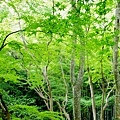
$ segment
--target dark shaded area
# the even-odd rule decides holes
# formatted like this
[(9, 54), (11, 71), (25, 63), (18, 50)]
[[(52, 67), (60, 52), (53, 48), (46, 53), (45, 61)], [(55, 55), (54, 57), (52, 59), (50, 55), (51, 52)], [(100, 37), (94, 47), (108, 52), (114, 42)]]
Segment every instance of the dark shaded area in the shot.
[(2, 109), (1, 114), (2, 120), (10, 120), (10, 114), (8, 110), (7, 106), (4, 101), (2, 97), (2, 94), (0, 92), (0, 109)]

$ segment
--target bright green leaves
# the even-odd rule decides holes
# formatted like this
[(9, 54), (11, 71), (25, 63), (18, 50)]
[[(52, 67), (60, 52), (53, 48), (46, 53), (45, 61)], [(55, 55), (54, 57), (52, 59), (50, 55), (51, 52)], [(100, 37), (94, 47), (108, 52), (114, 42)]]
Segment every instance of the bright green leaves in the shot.
[(2, 8), (1, 6), (0, 9), (0, 23), (2, 23), (2, 22), (8, 15), (8, 11), (7, 7), (3, 4)]
[(67, 26), (68, 28), (67, 23), (68, 25), (67, 20), (63, 19), (62, 21), (62, 18), (60, 16), (56, 16), (50, 15), (47, 19), (43, 20), (44, 21), (40, 23), (42, 24), (40, 25), (42, 29), (43, 32), (47, 34), (55, 33), (56, 34), (61, 34), (59, 35), (67, 33)]
[(36, 70), (38, 69), (34, 67), (36, 66), (31, 65), (31, 67), (29, 67), (28, 74), (28, 78), (27, 83), (31, 86), (29, 87), (33, 88), (37, 87), (42, 86), (42, 78), (43, 80), (42, 75), (40, 70)]
[[(111, 47), (114, 45), (113, 40), (114, 35), (112, 31), (114, 17), (107, 18), (106, 16), (111, 10), (109, 6), (107, 5), (108, 1), (101, 2), (97, 1), (97, 3), (89, 0), (84, 0), (80, 1), (75, 5), (79, 9), (74, 10), (70, 8), (72, 3), (67, 2), (63, 3), (55, 1), (54, 8), (53, 10), (52, 2), (48, 0), (48, 3), (43, 3), (43, 1), (36, 0), (32, 1), (28, 0), (22, 1), (18, 1), (11, 3), (10, 1), (9, 6), (13, 13), (14, 17), (12, 16), (8, 17), (7, 10), (2, 8), (1, 10), (5, 14), (0, 14), (1, 18), (0, 22), (3, 22), (6, 16), (8, 20), (12, 18), (16, 20), (11, 22), (10, 29), (15, 30), (14, 24), (17, 24), (17, 28), (25, 28), (25, 32), (18, 34), (12, 36), (6, 41), (7, 45), (0, 53), (0, 77), (7, 81), (11, 81), (15, 82), (19, 81), (21, 88), (23, 84), (29, 85), (29, 87), (33, 89), (38, 88), (44, 93), (46, 98), (50, 99), (46, 94), (52, 93), (52, 98), (56, 101), (61, 103), (65, 100), (66, 92), (67, 92), (68, 97), (71, 101), (72, 96), (70, 80), (70, 62), (72, 54), (72, 50), (74, 50), (73, 54), (75, 57), (75, 76), (76, 78), (78, 73), (80, 62), (80, 51), (85, 52), (85, 57), (88, 58), (89, 66), (92, 77), (92, 81), (96, 88), (97, 93), (99, 98), (96, 97), (96, 101), (100, 102), (96, 104), (100, 104), (101, 97), (100, 97), (98, 88), (101, 83), (102, 79), (101, 72), (101, 61), (102, 61), (105, 80), (112, 83), (113, 77), (111, 65), (112, 53)], [(32, 108), (25, 106), (14, 106), (14, 109), (25, 116), (25, 119), (30, 119), (36, 116), (35, 114), (31, 112)], [(56, 113), (39, 113), (36, 109), (32, 109), (39, 115), (38, 118), (45, 115), (46, 119), (59, 120)], [(85, 99), (89, 97), (83, 96), (82, 103), (83, 106), (90, 106), (91, 104), (90, 100)], [(1, 41), (5, 35), (5, 31), (9, 28), (5, 26), (7, 22), (2, 25), (6, 27), (1, 32)], [(88, 84), (88, 76), (87, 71), (85, 65), (85, 85)], [(48, 67), (46, 72), (48, 79), (47, 83), (45, 77), (43, 74), (44, 67)], [(26, 111), (29, 112), (30, 118), (26, 118)], [(48, 80), (50, 83), (51, 91), (49, 91), (48, 87)], [(23, 40), (23, 36), (26, 41), (25, 45), (21, 42)], [(71, 106), (72, 100), (67, 108), (72, 109)], [(65, 16), (60, 13), (65, 12)], [(15, 12), (19, 13), (19, 17), (16, 13)], [(17, 38), (22, 38), (21, 41)], [(19, 111), (24, 109), (25, 111)], [(67, 87), (68, 91), (66, 91)]]
[(14, 117), (14, 120), (18, 120), (20, 119), (16, 119), (20, 117), (22, 119), (27, 119), (42, 120), (46, 120), (44, 119), (51, 120), (64, 120), (62, 116), (61, 117), (60, 113), (56, 112), (52, 112), (51, 110), (51, 112), (49, 111), (39, 112), (37, 107), (33, 106), (21, 105), (15, 105), (10, 108), (12, 113), (13, 113), (12, 116), (13, 119)]
[(3, 78), (6, 82), (9, 81), (18, 82), (19, 77), (16, 72), (17, 69), (18, 71), (20, 67), (18, 62), (20, 61), (17, 61), (12, 57), (10, 52), (8, 50), (10, 49), (5, 49), (1, 51), (0, 54), (1, 58), (0, 56), (0, 67), (1, 65), (0, 70), (0, 78)]

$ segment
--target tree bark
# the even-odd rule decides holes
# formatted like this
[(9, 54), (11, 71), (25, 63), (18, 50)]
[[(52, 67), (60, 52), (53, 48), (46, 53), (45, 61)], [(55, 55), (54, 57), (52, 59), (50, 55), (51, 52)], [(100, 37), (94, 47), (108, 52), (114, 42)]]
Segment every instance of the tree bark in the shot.
[[(74, 120), (81, 120), (81, 105), (80, 107), (81, 94), (82, 84), (83, 80), (84, 70), (85, 56), (83, 48), (80, 52), (80, 61), (79, 59), (80, 64), (79, 68), (78, 77), (77, 77), (75, 82), (74, 72), (74, 68), (75, 64), (74, 66), (75, 62), (74, 64), (74, 58), (72, 59), (71, 64), (71, 79), (72, 83), (73, 97), (73, 112)], [(82, 42), (81, 47), (84, 48), (84, 44)]]
[[(104, 78), (105, 80), (104, 76), (103, 67), (104, 69), (103, 62), (103, 55), (101, 58), (101, 64), (100, 62), (101, 66), (100, 70), (101, 72), (101, 83), (102, 81), (101, 86), (102, 94), (101, 107), (100, 120), (104, 120), (104, 110), (103, 110), (105, 99), (105, 93), (106, 95), (105, 90), (105, 82)], [(104, 48), (105, 47), (102, 47), (102, 52)]]
[(48, 91), (49, 99), (49, 105), (50, 111), (53, 111), (53, 97), (52, 99), (53, 95), (52, 97), (52, 91), (51, 87), (50, 82), (47, 75), (47, 67), (45, 66), (43, 71), (43, 75), (47, 84)]
[(119, 37), (120, 31), (120, 2), (118, 2), (116, 7), (116, 11), (115, 16), (116, 16), (115, 25), (115, 36), (114, 40), (113, 53), (113, 65), (114, 69), (113, 67), (114, 73), (114, 77), (116, 85), (115, 101), (115, 120), (120, 120), (120, 79), (119, 68), (119, 64), (118, 57), (119, 59), (118, 50)]
[(74, 120), (81, 120), (81, 108), (80, 104), (81, 96), (81, 90), (83, 77), (84, 71), (84, 64), (83, 66), (84, 62), (83, 60), (83, 64), (82, 62), (81, 67), (79, 71), (79, 75), (77, 76), (79, 76), (74, 86), (73, 87), (73, 106), (74, 116)]
[[(76, 43), (77, 39), (77, 35), (75, 31), (76, 31), (77, 27), (78, 24), (74, 23), (72, 24), (74, 24), (73, 29), (73, 46), (71, 60), (71, 73), (70, 71), (71, 75), (70, 74), (71, 78), (72, 89), (73, 95), (73, 114), (74, 120), (81, 120), (81, 107), (80, 103), (81, 105), (80, 99), (81, 101), (81, 93), (83, 78), (84, 72), (85, 56), (85, 52), (84, 48), (85, 48), (84, 40), (80, 38), (80, 47), (81, 47), (80, 51), (79, 66), (78, 75), (76, 79), (75, 76), (75, 72), (74, 74), (75, 64), (75, 56), (76, 58), (75, 54), (76, 50), (75, 49), (77, 42)], [(81, 5), (78, 4), (82, 3), (80, 1), (72, 0), (71, 1), (72, 9), (74, 14), (78, 17), (80, 17), (80, 13)]]
[(93, 116), (93, 120), (96, 120), (96, 107), (95, 103), (94, 92), (92, 80), (92, 77), (90, 73), (89, 64), (87, 68), (89, 78), (89, 82), (91, 95), (92, 107)]

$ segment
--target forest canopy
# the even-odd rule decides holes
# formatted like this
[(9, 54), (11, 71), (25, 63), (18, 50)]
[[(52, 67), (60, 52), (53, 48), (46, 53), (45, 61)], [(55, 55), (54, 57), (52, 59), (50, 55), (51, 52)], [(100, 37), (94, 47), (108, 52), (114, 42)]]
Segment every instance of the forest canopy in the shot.
[(114, 120), (120, 120), (120, 73), (119, 52), (120, 18), (120, 0), (1, 0), (0, 3), (0, 116), (0, 120), (32, 120), (30, 119), (39, 120)]

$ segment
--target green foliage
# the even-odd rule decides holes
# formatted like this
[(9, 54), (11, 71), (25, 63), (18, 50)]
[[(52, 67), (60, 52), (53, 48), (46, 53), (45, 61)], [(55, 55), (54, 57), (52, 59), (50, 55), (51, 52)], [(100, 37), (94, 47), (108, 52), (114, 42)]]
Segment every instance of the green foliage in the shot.
[[(54, 112), (46, 111), (46, 106), (44, 105), (38, 107), (43, 110), (39, 111), (37, 107), (33, 106), (26, 106), (29, 105), (36, 105), (34, 97), (38, 96), (36, 95), (28, 93), (38, 87), (40, 93), (49, 100), (50, 91), (52, 94), (52, 98), (54, 99), (54, 103), (53, 108), (57, 111), (59, 111), (56, 102), (62, 103), (62, 105), (66, 102), (66, 111), (72, 113), (73, 104), (72, 97), (72, 87), (70, 79), (70, 66), (72, 57), (72, 53), (74, 50), (75, 62), (75, 78), (77, 78), (80, 66), (80, 51), (84, 49), (81, 43), (85, 43), (85, 56), (88, 60), (85, 65), (85, 72), (83, 82), (83, 86), (81, 103), (82, 109), (86, 109), (86, 108), (91, 106), (91, 100), (89, 92), (89, 84), (88, 80), (89, 76), (86, 69), (88, 63), (90, 68), (90, 73), (92, 77), (92, 81), (95, 93), (96, 106), (100, 108), (102, 91), (100, 88), (102, 81), (102, 76), (101, 71), (103, 71), (105, 82), (110, 84), (109, 90), (114, 84), (114, 79), (111, 65), (112, 55), (112, 48), (114, 44), (113, 37), (119, 32), (115, 33), (113, 31), (113, 26), (115, 18), (111, 13), (114, 6), (114, 0), (105, 1), (95, 1), (85, 0), (79, 1), (74, 5), (74, 2), (66, 1), (55, 1), (54, 7), (52, 1), (33, 0), (35, 1), (25, 0), (24, 1), (18, 0), (14, 0), (10, 1), (0, 1), (0, 45), (2, 45), (4, 38), (8, 33), (17, 29), (25, 29), (25, 31), (17, 34), (13, 34), (4, 42), (8, 44), (0, 52), (0, 86), (7, 94), (5, 98), (10, 107), (10, 111), (12, 112), (12, 119), (16, 120), (23, 119), (30, 120), (28, 119), (45, 120), (64, 120), (58, 112)], [(47, 81), (43, 73), (46, 66), (47, 68), (46, 73)], [(109, 101), (113, 104), (113, 97), (109, 97)], [(49, 92), (48, 88), (48, 81), (49, 81), (51, 89)], [(71, 8), (71, 4), (72, 5), (78, 9)], [(101, 69), (101, 64), (103, 65), (102, 70)], [(68, 97), (66, 100), (66, 92)], [(42, 100), (41, 100), (43, 104), (43, 98)], [(105, 90), (108, 92), (108, 89)]]
[(44, 112), (39, 112), (37, 108), (38, 107), (33, 106), (21, 105), (15, 105), (11, 107), (10, 110), (12, 113), (12, 119), (16, 117), (17, 118), (23, 119), (28, 120), (26, 119), (33, 120), (31, 119), (38, 120), (64, 120), (63, 117), (61, 117), (59, 113), (55, 112), (46, 111)]
[(6, 6), (3, 4), (0, 8), (0, 22), (1, 24), (3, 20), (8, 16), (8, 12), (9, 12)]
[(18, 49), (22, 48), (23, 44), (22, 46), (22, 43), (14, 40), (12, 42), (11, 40), (8, 44), (8, 46), (15, 50), (20, 50)]

